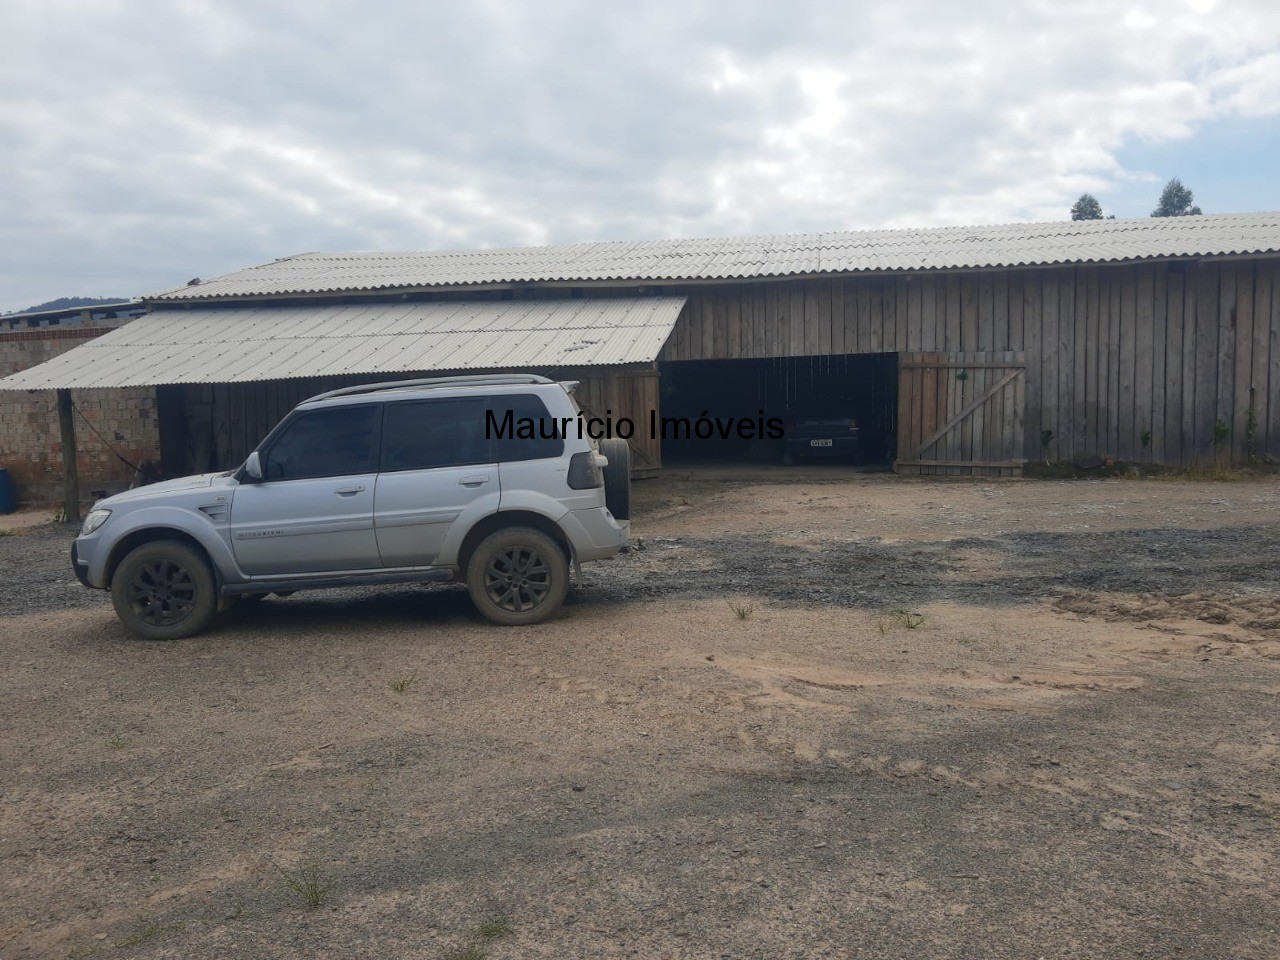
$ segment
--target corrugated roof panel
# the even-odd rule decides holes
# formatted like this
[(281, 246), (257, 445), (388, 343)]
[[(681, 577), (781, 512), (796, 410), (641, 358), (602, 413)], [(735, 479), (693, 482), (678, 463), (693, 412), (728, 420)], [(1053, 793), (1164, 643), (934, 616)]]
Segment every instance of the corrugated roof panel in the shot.
[(180, 383), (224, 383), (349, 374), (624, 364), (655, 361), (686, 301), (683, 297), (637, 298), (319, 306), (314, 308), (236, 307), (157, 311), (139, 318), (47, 362), (0, 380), (0, 390), (139, 386)]
[(1181, 217), (846, 232), (708, 239), (606, 242), (557, 246), (470, 251), (303, 254), (155, 295), (154, 300), (204, 300), (221, 298), (544, 282), (724, 280), (830, 273), (1009, 267), (1136, 260), (1159, 257), (1199, 257), (1280, 252), (1280, 212)]

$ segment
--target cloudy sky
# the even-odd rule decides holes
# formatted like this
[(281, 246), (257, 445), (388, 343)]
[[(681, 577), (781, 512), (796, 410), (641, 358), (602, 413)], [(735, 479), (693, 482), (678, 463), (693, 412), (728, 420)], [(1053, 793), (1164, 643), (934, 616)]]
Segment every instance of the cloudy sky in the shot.
[(0, 312), (65, 295), (134, 296), (306, 250), (456, 248), (622, 239), (1061, 219), (1081, 191), (1095, 192), (1109, 214), (1145, 217), (1169, 176), (1182, 177), (1207, 213), (1280, 208), (1280, 3), (1200, 0), (1045, 2), (669, 2), (300, 0), (6, 0), (0, 71)]

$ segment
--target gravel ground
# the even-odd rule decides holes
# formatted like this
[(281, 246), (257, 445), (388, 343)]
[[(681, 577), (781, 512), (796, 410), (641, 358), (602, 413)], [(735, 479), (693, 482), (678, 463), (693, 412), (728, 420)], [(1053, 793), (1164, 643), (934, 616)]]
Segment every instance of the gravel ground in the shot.
[(99, 606), (110, 601), (105, 592), (86, 590), (74, 576), (70, 559), (70, 550), (79, 526), (51, 523), (25, 530), (0, 538), (0, 562), (6, 572), (4, 588), (0, 592), (0, 615), (11, 615), (36, 611)]
[[(495, 629), (475, 618), (460, 587), (322, 592), (236, 609), (207, 635), (168, 645), (124, 637), (105, 599), (70, 580), (67, 529), (46, 527), (0, 540), (5, 655), (0, 686), (0, 957), (550, 957), (1273, 958), (1280, 955), (1280, 771), (1280, 598), (1275, 547), (1280, 505), (1276, 484), (951, 484), (871, 479), (797, 484), (683, 481), (638, 487), (637, 550), (588, 569), (589, 584), (559, 619), (537, 628)], [(313, 867), (330, 890), (312, 909), (285, 881)]]
[[(1047, 597), (1079, 591), (1181, 594), (1199, 590), (1244, 591), (1275, 590), (1280, 584), (1280, 523), (1261, 523), (1246, 527), (1215, 530), (1157, 529), (1114, 531), (1107, 535), (1029, 532), (1008, 533), (996, 538), (967, 537), (936, 542), (884, 543), (875, 538), (824, 543), (821, 550), (781, 543), (767, 536), (639, 537), (624, 556), (589, 567), (588, 587), (579, 594), (585, 601), (620, 602), (669, 597), (705, 598), (728, 594), (753, 594), (781, 604), (823, 604), (866, 609), (940, 602), (994, 604), (1041, 601)], [(19, 536), (0, 538), (0, 559), (11, 572), (9, 589), (0, 594), (0, 612), (13, 613), (97, 606), (110, 602), (105, 593), (83, 589), (71, 572), (69, 552), (74, 530), (53, 523)], [(326, 594), (333, 601), (414, 593), (401, 587), (333, 591)]]
[(887, 544), (870, 540), (826, 544), (821, 551), (777, 543), (767, 537), (667, 538), (642, 543), (645, 550), (669, 554), (662, 570), (655, 570), (632, 557), (593, 570), (591, 597), (626, 600), (680, 595), (704, 597), (725, 593), (756, 593), (780, 604), (824, 604), (865, 609), (936, 602), (994, 604), (1041, 601), (1047, 596), (1078, 591), (1186, 593), (1195, 590), (1271, 590), (1280, 584), (1280, 526), (1269, 524), (1251, 528), (1214, 531), (1150, 530), (1116, 532), (1102, 541), (1092, 535), (1051, 533), (1014, 533), (997, 539), (967, 538), (937, 543)]

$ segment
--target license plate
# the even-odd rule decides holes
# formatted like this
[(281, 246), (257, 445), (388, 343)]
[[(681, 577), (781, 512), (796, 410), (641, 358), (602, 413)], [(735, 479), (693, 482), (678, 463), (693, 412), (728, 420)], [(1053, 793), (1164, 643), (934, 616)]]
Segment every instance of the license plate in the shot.
[(814, 439), (810, 441), (810, 447), (831, 447), (834, 442), (830, 439)]

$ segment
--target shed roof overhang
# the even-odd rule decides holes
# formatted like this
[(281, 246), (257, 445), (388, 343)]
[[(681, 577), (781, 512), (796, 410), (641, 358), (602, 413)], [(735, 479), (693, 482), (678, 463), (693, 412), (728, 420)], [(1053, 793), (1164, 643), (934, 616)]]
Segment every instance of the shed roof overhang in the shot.
[(2, 390), (73, 389), (192, 383), (234, 383), (312, 377), (469, 370), (526, 369), (634, 364), (655, 361), (685, 304), (684, 296), (559, 300), (354, 304), (297, 308), (261, 306), (160, 310), (143, 316), (44, 363), (0, 380)]

